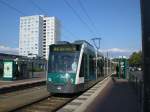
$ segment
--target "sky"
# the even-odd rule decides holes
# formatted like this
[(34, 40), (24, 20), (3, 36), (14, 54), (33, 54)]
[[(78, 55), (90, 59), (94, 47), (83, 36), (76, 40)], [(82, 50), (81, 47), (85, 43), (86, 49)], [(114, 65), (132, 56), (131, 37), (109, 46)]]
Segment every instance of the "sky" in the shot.
[(101, 38), (100, 46), (100, 50), (105, 54), (109, 51), (109, 56), (116, 57), (120, 55), (124, 55), (129, 56), (132, 52), (141, 50), (141, 28), (140, 5), (140, 0), (0, 0), (0, 52), (11, 53), (18, 54), (19, 38), (19, 20), (21, 16), (39, 15), (56, 16), (59, 20), (61, 24), (61, 40), (71, 41), (80, 40), (86, 40), (92, 44), (91, 38)]

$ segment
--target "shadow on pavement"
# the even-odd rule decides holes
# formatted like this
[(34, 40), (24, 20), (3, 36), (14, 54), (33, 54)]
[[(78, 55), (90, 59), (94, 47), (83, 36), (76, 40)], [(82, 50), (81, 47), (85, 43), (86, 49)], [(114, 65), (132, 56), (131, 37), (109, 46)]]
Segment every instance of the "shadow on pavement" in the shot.
[(127, 80), (119, 79), (112, 78), (112, 80), (102, 92), (100, 93), (99, 94), (93, 103), (89, 106), (85, 112), (138, 112), (138, 106), (137, 95), (132, 85)]

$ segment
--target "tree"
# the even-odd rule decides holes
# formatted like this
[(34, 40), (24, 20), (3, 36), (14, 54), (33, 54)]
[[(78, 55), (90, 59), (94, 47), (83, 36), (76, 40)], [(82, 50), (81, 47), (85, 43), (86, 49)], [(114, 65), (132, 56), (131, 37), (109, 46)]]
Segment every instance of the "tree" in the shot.
[(142, 63), (142, 52), (140, 51), (138, 52), (133, 52), (130, 57), (129, 60), (129, 64), (130, 66), (141, 67)]

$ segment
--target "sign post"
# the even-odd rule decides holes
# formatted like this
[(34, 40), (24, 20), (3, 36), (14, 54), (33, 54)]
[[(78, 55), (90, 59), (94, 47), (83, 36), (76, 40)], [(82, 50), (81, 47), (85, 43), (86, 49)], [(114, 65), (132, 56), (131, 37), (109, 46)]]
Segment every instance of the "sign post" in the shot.
[(143, 111), (146, 112), (150, 112), (150, 50), (149, 52), (150, 48), (150, 11), (149, 13), (150, 9), (150, 0), (141, 0), (141, 12), (142, 28), (142, 47), (143, 63), (143, 70), (144, 86), (144, 94)]

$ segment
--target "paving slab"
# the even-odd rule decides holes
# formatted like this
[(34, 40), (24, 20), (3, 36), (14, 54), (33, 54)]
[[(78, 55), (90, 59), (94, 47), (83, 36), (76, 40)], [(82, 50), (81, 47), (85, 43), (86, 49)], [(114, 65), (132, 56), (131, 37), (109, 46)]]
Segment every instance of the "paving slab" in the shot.
[(85, 111), (86, 112), (139, 112), (138, 109), (138, 100), (136, 92), (131, 84), (126, 80), (120, 79), (116, 79), (113, 83), (109, 83), (103, 90), (103, 91), (99, 93), (99, 95), (95, 98), (94, 102), (93, 102), (89, 105)]
[(77, 98), (56, 112), (139, 112), (138, 109), (138, 100), (136, 92), (133, 86), (133, 85), (126, 80), (122, 79), (118, 79), (112, 80), (112, 78), (111, 77), (107, 77), (107, 78), (97, 84), (93, 87)]
[(32, 83), (43, 81), (47, 81), (46, 80), (45, 78), (34, 78), (30, 79), (19, 80), (11, 81), (4, 81), (0, 80), (0, 88), (12, 86), (19, 85), (23, 84)]
[(96, 98), (100, 91), (102, 91), (105, 87), (111, 80), (111, 79), (110, 77), (106, 77), (104, 80), (98, 83), (94, 86), (81, 95), (77, 98), (69, 103), (65, 106), (57, 111), (58, 112), (84, 112), (87, 108), (94, 100)]

